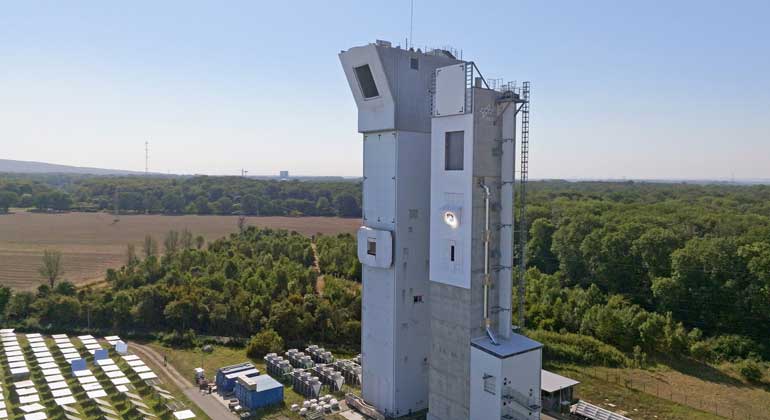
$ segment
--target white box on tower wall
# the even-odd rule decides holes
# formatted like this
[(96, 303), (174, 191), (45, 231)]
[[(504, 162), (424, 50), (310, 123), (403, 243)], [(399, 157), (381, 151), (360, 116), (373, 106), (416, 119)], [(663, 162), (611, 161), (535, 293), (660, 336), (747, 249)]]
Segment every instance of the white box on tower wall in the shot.
[(391, 231), (374, 229), (365, 226), (361, 226), (357, 233), (357, 253), (360, 262), (366, 266), (380, 268), (389, 268), (392, 264), (392, 256), (393, 252), (392, 245), (392, 236)]

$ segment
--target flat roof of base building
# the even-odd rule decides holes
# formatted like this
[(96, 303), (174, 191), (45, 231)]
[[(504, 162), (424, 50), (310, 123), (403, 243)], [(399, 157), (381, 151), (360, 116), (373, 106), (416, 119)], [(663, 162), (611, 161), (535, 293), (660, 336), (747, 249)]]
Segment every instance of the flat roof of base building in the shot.
[(242, 385), (247, 387), (251, 390), (259, 392), (277, 388), (283, 388), (283, 385), (268, 375), (260, 375), (258, 376), (248, 377), (242, 376), (238, 377), (238, 382)]
[(471, 340), (471, 345), (485, 352), (500, 358), (505, 358), (514, 356), (543, 348), (542, 344), (519, 334), (513, 333), (508, 341), (498, 337), (497, 339), (498, 343), (494, 344), (488, 336), (479, 337)]
[(580, 382), (557, 374), (546, 370), (541, 370), (541, 389), (546, 392), (551, 393), (574, 386), (579, 384)]

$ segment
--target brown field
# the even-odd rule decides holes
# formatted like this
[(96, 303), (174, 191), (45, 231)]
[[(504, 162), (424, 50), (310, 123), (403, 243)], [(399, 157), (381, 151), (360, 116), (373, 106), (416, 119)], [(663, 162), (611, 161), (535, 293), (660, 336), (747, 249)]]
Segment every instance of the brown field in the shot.
[[(237, 230), (237, 216), (201, 216), (123, 215), (116, 224), (112, 215), (104, 213), (79, 213), (47, 214), (31, 213), (20, 210), (10, 214), (0, 215), (0, 284), (19, 289), (34, 289), (43, 281), (37, 272), (44, 248), (62, 251), (65, 274), (64, 279), (80, 284), (101, 281), (107, 268), (121, 267), (125, 260), (127, 243), (135, 243), (139, 253), (144, 237), (150, 234), (162, 245), (164, 234), (170, 230), (188, 229), (195, 235), (201, 235), (208, 241), (222, 237)], [(247, 217), (247, 225), (292, 230), (308, 235), (317, 233), (334, 234), (342, 232), (353, 233), (360, 225), (360, 220), (328, 217)]]

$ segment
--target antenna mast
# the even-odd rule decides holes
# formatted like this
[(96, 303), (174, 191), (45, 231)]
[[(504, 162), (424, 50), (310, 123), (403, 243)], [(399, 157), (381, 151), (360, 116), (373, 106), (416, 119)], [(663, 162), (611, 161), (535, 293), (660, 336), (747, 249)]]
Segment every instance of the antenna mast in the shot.
[[(414, 4), (414, 0), (411, 0), (410, 7), (410, 28), (409, 41), (413, 47), (413, 20)], [(407, 45), (407, 50), (408, 48), (411, 45)]]

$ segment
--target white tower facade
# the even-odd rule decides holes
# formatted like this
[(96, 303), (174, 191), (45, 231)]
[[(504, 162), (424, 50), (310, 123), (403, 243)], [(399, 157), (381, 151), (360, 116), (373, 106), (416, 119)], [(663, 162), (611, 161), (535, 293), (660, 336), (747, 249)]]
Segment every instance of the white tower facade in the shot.
[(428, 382), (430, 343), (430, 322), (428, 268), (430, 225), (431, 97), (430, 93), (435, 69), (461, 62), (445, 52), (437, 51), (425, 53), (392, 47), (388, 42), (379, 41), (373, 44), (357, 47), (341, 52), (339, 56), (358, 109), (358, 131), (364, 135), (363, 225), (358, 232), (358, 256), (363, 265), (362, 318), (362, 398), (388, 417), (399, 417), (428, 408)]

